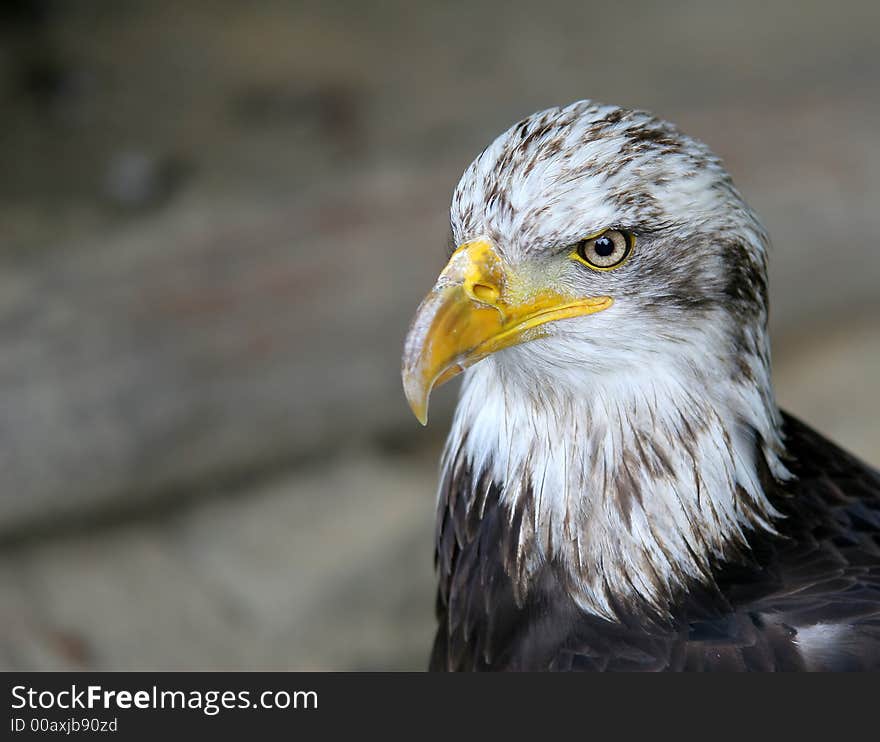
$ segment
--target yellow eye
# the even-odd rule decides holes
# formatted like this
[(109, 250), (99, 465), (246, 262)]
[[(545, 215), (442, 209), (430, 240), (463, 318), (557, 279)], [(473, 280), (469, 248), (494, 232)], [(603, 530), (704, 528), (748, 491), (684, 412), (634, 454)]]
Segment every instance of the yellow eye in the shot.
[(619, 230), (607, 230), (599, 235), (580, 241), (576, 246), (576, 256), (590, 267), (601, 271), (610, 270), (619, 266), (629, 257), (635, 240), (633, 235), (627, 232)]

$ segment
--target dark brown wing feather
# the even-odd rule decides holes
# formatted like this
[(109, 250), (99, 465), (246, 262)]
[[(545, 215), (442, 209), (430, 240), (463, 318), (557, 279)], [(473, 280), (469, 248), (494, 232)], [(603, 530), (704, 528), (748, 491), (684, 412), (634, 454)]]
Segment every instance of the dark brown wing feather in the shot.
[(432, 670), (694, 670), (709, 671), (854, 670), (880, 669), (880, 475), (789, 415), (784, 420), (791, 469), (798, 479), (782, 489), (767, 476), (767, 486), (775, 505), (787, 516), (778, 523), (781, 536), (752, 534), (750, 552), (720, 565), (715, 572), (717, 589), (696, 585), (682, 598), (670, 621), (658, 622), (620, 606), (618, 622), (610, 622), (582, 613), (561, 588), (554, 564), (547, 564), (518, 603), (512, 578), (514, 557), (508, 546), (511, 514), (499, 501), (497, 486), (485, 480), (472, 485), (469, 471), (453, 467), (439, 511), (436, 556), (440, 581), (437, 604), (439, 625), (431, 660)]

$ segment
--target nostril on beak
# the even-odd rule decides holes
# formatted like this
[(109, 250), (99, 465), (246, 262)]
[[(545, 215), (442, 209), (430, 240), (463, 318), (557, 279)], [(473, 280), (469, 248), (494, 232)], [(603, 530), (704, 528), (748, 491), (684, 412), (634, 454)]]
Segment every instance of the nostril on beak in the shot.
[(487, 304), (494, 305), (497, 303), (499, 296), (499, 292), (497, 288), (485, 284), (475, 283), (470, 288), (471, 295), (477, 300)]

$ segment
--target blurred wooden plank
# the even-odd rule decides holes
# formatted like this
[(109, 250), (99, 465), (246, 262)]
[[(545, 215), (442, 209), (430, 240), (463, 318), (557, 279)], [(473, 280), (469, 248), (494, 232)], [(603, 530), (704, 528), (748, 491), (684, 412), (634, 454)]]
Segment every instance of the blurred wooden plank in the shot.
[(4, 630), (0, 640), (0, 669), (5, 670), (194, 670), (421, 670), (425, 667), (434, 628), (431, 532), (434, 507), (434, 460), (357, 455), (334, 458), (332, 472), (316, 466), (253, 489), (247, 498), (200, 504), (157, 520), (92, 531), (87, 534), (13, 550), (0, 561), (0, 611)]
[(421, 434), (403, 399), (399, 378), (399, 353), (410, 316), (443, 261), (449, 178), (383, 172), (341, 183), (330, 195), (268, 204), (182, 200), (165, 213), (90, 244), (72, 244), (24, 256), (0, 256), (0, 472), (0, 531), (8, 533), (29, 524), (60, 519), (97, 506), (123, 507), (140, 499), (206, 487), (314, 453), (380, 431), (398, 428)]

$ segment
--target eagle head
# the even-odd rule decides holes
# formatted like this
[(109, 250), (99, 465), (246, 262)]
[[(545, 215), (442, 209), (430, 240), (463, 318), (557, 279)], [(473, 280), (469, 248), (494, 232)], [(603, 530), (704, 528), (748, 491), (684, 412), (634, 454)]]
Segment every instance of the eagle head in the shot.
[(456, 186), (451, 207), (452, 237), (457, 248), (412, 323), (403, 358), (403, 386), (416, 417), (424, 424), (431, 389), (491, 355), (510, 391), (581, 395), (592, 387), (630, 383), (646, 374), (670, 374), (690, 383), (690, 376), (760, 377), (767, 366), (766, 233), (717, 158), (706, 146), (647, 113), (584, 101), (534, 114), (504, 132), (471, 163)]
[(745, 542), (748, 528), (772, 529), (777, 513), (763, 491), (764, 474), (786, 479), (780, 415), (772, 393), (767, 325), (767, 235), (716, 156), (704, 145), (647, 113), (583, 101), (533, 114), (504, 132), (471, 163), (456, 186), (450, 210), (454, 250), (435, 285), (418, 309), (405, 342), (402, 367), (404, 389), (415, 416), (425, 424), (431, 389), (464, 371), (465, 379), (443, 460), (440, 503), (461, 503), (478, 521), (486, 488), (498, 493), (515, 533), (505, 540), (514, 545), (510, 571), (523, 586), (548, 561), (561, 565), (570, 593), (582, 608), (604, 616), (613, 612), (608, 594), (634, 595), (658, 608), (688, 579), (707, 579), (712, 561)]

